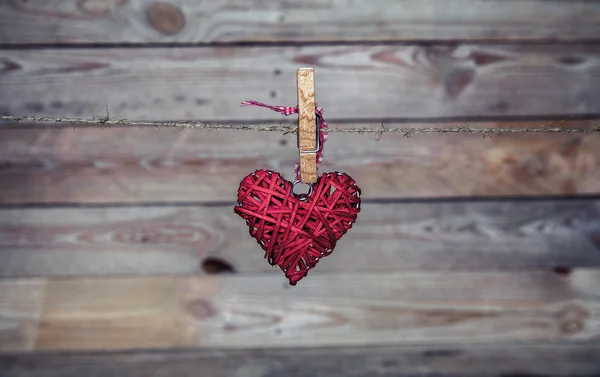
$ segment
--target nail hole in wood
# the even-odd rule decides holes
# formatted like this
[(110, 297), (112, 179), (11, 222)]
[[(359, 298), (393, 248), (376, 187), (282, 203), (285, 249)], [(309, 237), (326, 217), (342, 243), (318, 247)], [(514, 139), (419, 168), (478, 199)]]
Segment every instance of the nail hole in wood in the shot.
[(214, 257), (207, 257), (202, 263), (202, 268), (205, 273), (210, 274), (215, 274), (236, 273), (232, 265), (226, 261), (222, 259)]

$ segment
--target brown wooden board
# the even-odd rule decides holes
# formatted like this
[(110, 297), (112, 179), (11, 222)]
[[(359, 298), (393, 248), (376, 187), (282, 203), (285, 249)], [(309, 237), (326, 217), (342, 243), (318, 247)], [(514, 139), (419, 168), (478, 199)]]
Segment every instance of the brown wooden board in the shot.
[[(600, 266), (600, 200), (520, 201), (479, 202), (459, 201), (365, 203), (354, 227), (339, 241), (333, 254), (321, 260), (314, 271), (325, 273), (348, 271), (408, 271), (421, 268), (437, 270), (503, 270), (524, 271), (534, 269), (554, 270), (567, 273), (570, 267)], [(282, 272), (276, 267), (271, 267), (264, 258), (264, 252), (250, 236), (245, 222), (233, 212), (233, 204), (220, 206), (71, 208), (0, 209), (0, 277), (144, 274), (197, 274), (214, 273), (222, 260), (238, 273), (268, 273), (285, 283)]]
[(600, 373), (600, 346), (597, 341), (582, 345), (561, 344), (527, 345), (522, 344), (473, 346), (459, 344), (442, 346), (417, 347), (397, 346), (378, 347), (312, 348), (287, 349), (178, 351), (77, 353), (35, 353), (11, 355), (0, 355), (0, 367), (3, 377), (71, 377), (95, 376), (144, 377), (190, 376), (217, 377), (241, 376), (246, 377), (326, 377), (337, 376), (360, 377), (407, 377), (422, 376), (455, 377), (597, 377)]
[(263, 108), (240, 107), (240, 102), (251, 99), (282, 105), (297, 104), (296, 71), (299, 66), (315, 67), (316, 101), (326, 109), (325, 117), (332, 122), (341, 119), (411, 119), (528, 116), (540, 115), (562, 117), (566, 115), (600, 114), (600, 45), (531, 45), (517, 46), (456, 44), (451, 46), (410, 44), (401, 46), (363, 46), (261, 47), (69, 49), (0, 50), (0, 114), (7, 115), (77, 116), (81, 117), (104, 116), (107, 104), (112, 117), (139, 120), (181, 120), (185, 119), (231, 121), (281, 120), (286, 118)]
[(454, 40), (459, 39), (510, 40), (558, 40), (597, 39), (600, 34), (600, 5), (593, 1), (554, 1), (532, 0), (509, 1), (493, 0), (482, 1), (458, 0), (443, 2), (432, 0), (382, 0), (365, 2), (312, 0), (308, 1), (283, 1), (235, 0), (219, 1), (171, 0), (158, 3), (148, 0), (102, 2), (69, 0), (41, 1), (8, 0), (3, 2), (0, 11), (0, 42), (6, 44), (135, 43), (285, 42), (360, 41)]
[[(298, 158), (295, 135), (277, 132), (235, 131), (230, 130), (208, 131), (146, 128), (114, 129), (0, 129), (0, 204), (34, 203), (93, 203), (198, 202), (234, 202), (241, 179), (257, 169), (270, 169), (280, 172), (287, 179), (293, 179), (293, 170)], [(331, 132), (325, 147), (324, 162), (319, 168), (319, 173), (335, 171), (345, 172), (358, 182), (365, 200), (400, 198), (524, 195), (528, 196), (543, 195), (600, 194), (600, 133), (508, 134), (496, 135), (424, 134), (407, 137), (402, 133), (370, 134)], [(560, 122), (469, 123), (472, 127), (508, 128), (554, 124), (558, 127), (592, 128), (597, 122)], [(432, 126), (421, 124), (387, 124), (387, 126)], [(340, 129), (353, 125), (335, 125), (331, 128)], [(445, 126), (449, 123), (438, 123), (433, 126)], [(377, 128), (381, 124), (365, 124)]]
[[(390, 345), (421, 345), (450, 346), (494, 343), (507, 345), (524, 342), (561, 342), (565, 344), (584, 344), (597, 340), (600, 329), (600, 270), (580, 269), (566, 275), (547, 272), (402, 272), (382, 274), (313, 274), (292, 288), (275, 276), (153, 277), (122, 277), (95, 279), (50, 279), (46, 281), (38, 313), (23, 314), (10, 310), (22, 297), (10, 293), (17, 281), (11, 280), (0, 281), (0, 308), (9, 308), (0, 313), (0, 333), (23, 337), (0, 343), (3, 352), (37, 351), (98, 351), (178, 348), (217, 349), (303, 348)], [(14, 332), (16, 327), (33, 326), (34, 331)]]

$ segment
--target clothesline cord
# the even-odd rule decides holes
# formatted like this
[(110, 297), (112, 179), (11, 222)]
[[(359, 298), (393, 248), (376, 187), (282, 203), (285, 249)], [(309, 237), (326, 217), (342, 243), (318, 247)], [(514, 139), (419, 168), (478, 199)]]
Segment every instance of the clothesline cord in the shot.
[[(146, 127), (192, 129), (203, 130), (228, 130), (274, 132), (295, 132), (293, 125), (283, 123), (277, 124), (241, 124), (209, 123), (198, 121), (159, 122), (147, 121), (134, 121), (123, 119), (110, 119), (106, 117), (101, 117), (90, 119), (28, 116), (0, 116), (0, 122), (25, 122), (37, 124), (51, 124), (53, 128), (101, 128)], [(571, 127), (559, 127), (560, 122), (550, 122), (546, 125), (535, 127), (473, 127), (465, 123), (458, 126), (422, 127), (388, 127), (383, 123), (377, 126), (328, 128), (328, 132), (363, 133), (373, 133), (377, 134), (388, 133), (402, 133), (408, 137), (416, 134), (435, 133), (442, 134), (449, 133), (480, 134), (487, 135), (507, 133), (600, 133), (600, 123), (591, 121), (582, 121), (582, 123), (589, 123), (588, 127), (575, 128)]]

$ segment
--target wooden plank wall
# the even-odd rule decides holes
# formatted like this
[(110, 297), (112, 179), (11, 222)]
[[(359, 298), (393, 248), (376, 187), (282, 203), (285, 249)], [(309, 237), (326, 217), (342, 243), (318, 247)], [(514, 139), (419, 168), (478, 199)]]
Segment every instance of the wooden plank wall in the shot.
[[(332, 133), (327, 143), (322, 171), (345, 171), (363, 188), (363, 208), (355, 226), (297, 287), (288, 286), (280, 271), (269, 266), (232, 207), (241, 177), (258, 168), (271, 168), (290, 178), (296, 157), (295, 137), (275, 132), (100, 128), (59, 128), (54, 125), (0, 122), (0, 376), (5, 377), (44, 376), (296, 376), (599, 376), (600, 367), (600, 133), (509, 134), (493, 135), (429, 134), (424, 135)], [(597, 129), (600, 115), (600, 1), (407, 0), (215, 1), (172, 0), (34, 1), (0, 1), (0, 114), (86, 118), (104, 116), (107, 105), (111, 119), (241, 122), (251, 125), (296, 121), (262, 109), (238, 107), (247, 98), (286, 106), (296, 103), (295, 69), (306, 65), (315, 67), (317, 101), (325, 108), (330, 127), (440, 127), (460, 125), (498, 129), (547, 126)]]

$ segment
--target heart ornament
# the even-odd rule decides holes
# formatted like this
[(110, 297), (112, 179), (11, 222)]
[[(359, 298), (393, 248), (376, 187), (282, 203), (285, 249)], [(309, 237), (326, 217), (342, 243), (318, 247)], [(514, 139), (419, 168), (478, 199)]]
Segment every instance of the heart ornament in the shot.
[(237, 198), (238, 204), (233, 210), (246, 221), (251, 236), (255, 239), (265, 252), (265, 257), (271, 265), (276, 265), (280, 267), (289, 281), (290, 285), (294, 285), (308, 274), (308, 270), (315, 267), (320, 259), (332, 253), (338, 240), (352, 227), (360, 210), (360, 189), (352, 178), (346, 174), (337, 172), (324, 174), (319, 177), (311, 193), (294, 195), (292, 183), (283, 179), (280, 174), (269, 170), (257, 170), (244, 178), (240, 185)]
[[(258, 170), (248, 175), (241, 181), (237, 196), (237, 204), (234, 208), (234, 212), (244, 219), (249, 228), (249, 233), (257, 242), (265, 252), (265, 257), (269, 264), (280, 267), (291, 285), (296, 285), (320, 260), (333, 252), (337, 242), (354, 224), (360, 211), (361, 191), (354, 180), (347, 174), (336, 172), (323, 174), (317, 177), (316, 183), (310, 184), (308, 194), (294, 194), (294, 187), (300, 180), (300, 162), (295, 165), (295, 183), (285, 180), (279, 173), (269, 170)], [(316, 161), (317, 165), (323, 161), (323, 148), (328, 136), (326, 131), (328, 126), (323, 117), (324, 109), (315, 103), (317, 138)], [(261, 106), (288, 115), (298, 113), (298, 107), (272, 106), (255, 101), (244, 101), (242, 105)]]

